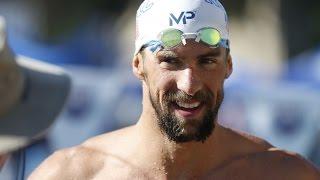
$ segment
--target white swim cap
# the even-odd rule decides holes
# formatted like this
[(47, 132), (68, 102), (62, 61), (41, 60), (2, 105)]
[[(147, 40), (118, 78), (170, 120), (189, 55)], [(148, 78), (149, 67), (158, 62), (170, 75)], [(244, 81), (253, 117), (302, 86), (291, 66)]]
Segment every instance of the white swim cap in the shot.
[(228, 40), (229, 36), (228, 23), (228, 18), (225, 10), (221, 3), (217, 0), (145, 0), (140, 6), (137, 12), (136, 17), (136, 31), (135, 54), (137, 54), (143, 45), (153, 40), (157, 40), (157, 38), (160, 32), (166, 29), (171, 28), (179, 29), (185, 33), (194, 33), (202, 28), (207, 27), (212, 27), (216, 29), (220, 32), (222, 39)]

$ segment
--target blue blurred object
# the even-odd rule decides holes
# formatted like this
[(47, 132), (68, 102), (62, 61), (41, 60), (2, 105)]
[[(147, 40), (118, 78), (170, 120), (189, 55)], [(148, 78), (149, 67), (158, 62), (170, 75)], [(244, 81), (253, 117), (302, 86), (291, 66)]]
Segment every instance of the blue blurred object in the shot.
[(77, 27), (74, 32), (68, 33), (68, 37), (61, 37), (53, 43), (46, 42), (42, 42), (27, 34), (16, 30), (16, 27), (8, 27), (9, 42), (11, 46), (16, 53), (45, 61), (50, 63), (62, 65), (67, 64), (113, 67), (116, 62), (117, 56), (116, 42), (112, 34), (112, 28), (108, 29), (107, 22), (103, 22), (99, 17), (92, 16), (86, 20), (84, 20), (82, 24)]
[(248, 71), (247, 72), (243, 69), (237, 73), (237, 77), (232, 79), (232, 81), (227, 83), (225, 98), (220, 115), (221, 123), (229, 127), (248, 132), (264, 139), (277, 147), (299, 153), (305, 157), (320, 165), (320, 141), (318, 140), (320, 136), (320, 125), (319, 121), (320, 117), (320, 47), (311, 51), (306, 52), (290, 60), (288, 65), (284, 72), (282, 77), (267, 83)]
[(284, 78), (289, 81), (300, 82), (300, 83), (309, 84), (310, 86), (314, 86), (316, 88), (320, 88), (320, 46), (318, 46), (318, 47), (303, 53), (293, 58), (288, 61), (289, 62), (286, 74), (285, 74)]

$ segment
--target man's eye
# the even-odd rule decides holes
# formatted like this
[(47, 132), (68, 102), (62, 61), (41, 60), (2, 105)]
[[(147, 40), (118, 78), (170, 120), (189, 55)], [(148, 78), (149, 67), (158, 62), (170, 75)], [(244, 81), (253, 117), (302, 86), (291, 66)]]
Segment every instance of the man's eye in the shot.
[(212, 64), (217, 62), (217, 59), (212, 57), (208, 58), (210, 57), (206, 58), (202, 58), (198, 61), (200, 61), (200, 64)]
[(160, 67), (164, 68), (165, 69), (174, 70), (178, 69), (183, 66), (183, 65), (182, 61), (178, 58), (172, 57), (168, 57), (164, 58), (159, 58)]
[(178, 64), (179, 62), (180, 61), (176, 58), (171, 58), (167, 57), (169, 58), (161, 58), (160, 60), (161, 64), (162, 62), (170, 64)]

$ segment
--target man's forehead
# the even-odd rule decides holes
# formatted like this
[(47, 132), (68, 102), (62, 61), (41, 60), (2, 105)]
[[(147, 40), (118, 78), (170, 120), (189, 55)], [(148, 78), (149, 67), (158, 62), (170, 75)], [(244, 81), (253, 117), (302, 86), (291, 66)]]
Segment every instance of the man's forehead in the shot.
[(167, 56), (169, 57), (178, 56), (178, 54), (172, 50), (161, 50), (155, 55), (160, 56), (168, 57)]

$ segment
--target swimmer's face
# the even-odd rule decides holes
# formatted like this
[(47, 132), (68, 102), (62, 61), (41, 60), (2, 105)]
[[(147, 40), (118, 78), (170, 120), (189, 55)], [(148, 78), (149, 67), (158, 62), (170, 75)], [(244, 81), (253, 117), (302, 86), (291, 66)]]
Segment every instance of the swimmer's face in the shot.
[(155, 111), (158, 120), (158, 124), (162, 132), (167, 135), (168, 139), (176, 142), (205, 141), (210, 135), (214, 128), (214, 122), (223, 99), (223, 88), (224, 80), (232, 73), (232, 61), (230, 56), (226, 49), (222, 48), (213, 49), (201, 44), (190, 40), (185, 46), (180, 46), (171, 50), (163, 50), (155, 54), (147, 49), (142, 52), (142, 56), (136, 59), (142, 59), (140, 63), (140, 79), (142, 79), (148, 90), (148, 96)]

